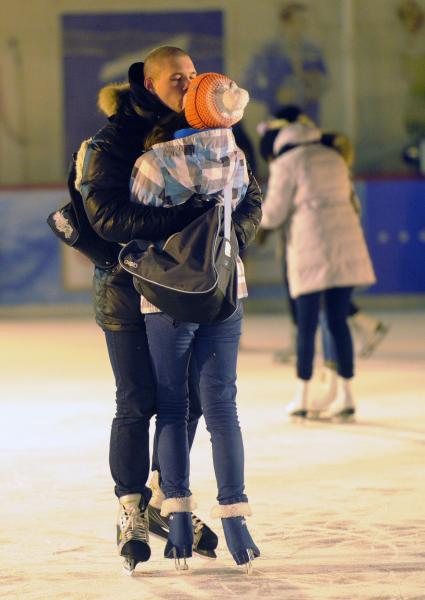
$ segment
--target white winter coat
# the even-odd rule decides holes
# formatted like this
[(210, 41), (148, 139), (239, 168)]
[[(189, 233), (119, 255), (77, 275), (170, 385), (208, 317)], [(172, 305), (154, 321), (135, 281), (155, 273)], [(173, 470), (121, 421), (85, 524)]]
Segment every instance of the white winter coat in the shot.
[(348, 169), (342, 157), (333, 149), (320, 144), (307, 144), (321, 139), (321, 133), (319, 129), (295, 123), (281, 129), (273, 145), (275, 154), (286, 144), (306, 144), (287, 151), (271, 162), (267, 193), (263, 206), (263, 214), (261, 226), (265, 229), (274, 229), (285, 223), (286, 235), (287, 268), (290, 296), (294, 297), (335, 287), (369, 285), (375, 282), (375, 276), (358, 216), (351, 201), (352, 187)]

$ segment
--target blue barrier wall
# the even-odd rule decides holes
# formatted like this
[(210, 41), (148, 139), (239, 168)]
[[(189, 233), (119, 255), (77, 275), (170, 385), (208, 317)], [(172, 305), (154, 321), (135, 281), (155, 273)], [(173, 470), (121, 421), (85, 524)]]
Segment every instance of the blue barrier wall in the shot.
[(0, 305), (6, 306), (25, 305), (90, 303), (90, 291), (67, 291), (63, 275), (63, 260), (61, 242), (55, 237), (46, 223), (47, 215), (69, 200), (66, 189), (46, 190), (33, 189), (18, 191), (0, 191)]
[(369, 180), (357, 182), (356, 188), (362, 200), (364, 229), (377, 277), (377, 283), (367, 291), (372, 294), (425, 294), (425, 178), (420, 179)]
[[(87, 269), (85, 288), (72, 291), (67, 287), (64, 275), (63, 245), (51, 232), (45, 221), (47, 215), (68, 200), (66, 189), (33, 189), (23, 190), (0, 191), (0, 305), (7, 306), (38, 304), (67, 304), (90, 303), (90, 287), (91, 269)], [(425, 179), (406, 180), (370, 180), (357, 182), (356, 186), (362, 201), (364, 228), (378, 280), (367, 292), (371, 294), (425, 294)], [(256, 296), (256, 281), (250, 278), (249, 284), (252, 297)], [(277, 278), (273, 289), (278, 290), (280, 282)], [(255, 248), (251, 249), (251, 256), (255, 255)]]

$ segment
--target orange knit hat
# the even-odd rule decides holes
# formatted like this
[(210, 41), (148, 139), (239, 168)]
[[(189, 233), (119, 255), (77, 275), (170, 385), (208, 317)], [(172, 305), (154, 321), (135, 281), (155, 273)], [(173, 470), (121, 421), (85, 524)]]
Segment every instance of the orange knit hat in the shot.
[(230, 127), (242, 119), (245, 108), (249, 100), (249, 95), (247, 91), (238, 87), (234, 81), (224, 75), (215, 73), (205, 73), (198, 76), (191, 81), (185, 98), (185, 115), (188, 122), (193, 128), (200, 129), (219, 127)]

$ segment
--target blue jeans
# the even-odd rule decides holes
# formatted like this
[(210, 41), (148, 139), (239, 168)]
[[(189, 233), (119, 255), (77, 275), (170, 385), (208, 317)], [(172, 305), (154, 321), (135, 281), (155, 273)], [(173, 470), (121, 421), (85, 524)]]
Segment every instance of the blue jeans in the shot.
[[(111, 429), (109, 458), (111, 474), (115, 483), (115, 492), (118, 497), (132, 493), (140, 493), (148, 500), (151, 492), (146, 486), (149, 470), (149, 429), (150, 419), (156, 411), (156, 390), (147, 341), (146, 331), (143, 327), (135, 331), (105, 331), (108, 352), (116, 383), (116, 412)], [(188, 423), (188, 445), (192, 445), (198, 421), (202, 413), (199, 394), (199, 378), (195, 366), (191, 364), (189, 383), (190, 387), (190, 409)], [(157, 441), (155, 435), (152, 462), (152, 470), (160, 470), (157, 452)]]
[(353, 287), (340, 287), (313, 293), (301, 295), (295, 299), (297, 318), (297, 374), (300, 379), (308, 380), (312, 378), (315, 343), (315, 336), (318, 323), (321, 297), (323, 299), (325, 334), (327, 325), (329, 336), (325, 341), (326, 345), (326, 354), (335, 358), (338, 374), (345, 378), (353, 378), (354, 370), (353, 345), (350, 331), (347, 321), (350, 309), (350, 303)]
[(189, 412), (188, 393), (188, 368), (190, 359), (194, 360), (198, 369), (202, 410), (205, 418), (207, 429), (211, 436), (214, 468), (218, 487), (218, 500), (221, 505), (247, 501), (244, 491), (244, 453), (242, 437), (238, 419), (236, 401), (236, 371), (238, 347), (240, 338), (243, 309), (241, 304), (234, 315), (225, 321), (214, 325), (202, 325), (186, 322), (176, 322), (164, 313), (150, 314), (145, 317), (150, 350), (157, 387), (157, 419), (158, 451), (161, 468), (161, 488), (167, 498), (191, 496), (189, 480), (189, 446), (187, 432), (187, 424)]

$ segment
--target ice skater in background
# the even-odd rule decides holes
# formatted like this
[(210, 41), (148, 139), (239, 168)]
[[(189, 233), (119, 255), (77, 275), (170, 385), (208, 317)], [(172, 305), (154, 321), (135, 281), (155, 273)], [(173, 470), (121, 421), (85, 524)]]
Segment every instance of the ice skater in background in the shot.
[[(250, 569), (251, 563), (260, 553), (248, 530), (245, 517), (251, 514), (244, 482), (244, 451), (236, 404), (236, 367), (243, 312), (241, 301), (234, 315), (215, 325), (202, 325), (192, 322), (177, 322), (141, 297), (141, 309), (145, 317), (150, 352), (157, 385), (157, 427), (159, 460), (161, 467), (161, 489), (165, 496), (160, 513), (169, 517), (170, 533), (164, 552), (165, 557), (176, 559), (177, 568), (187, 568), (186, 558), (192, 555), (193, 532), (191, 526), (194, 503), (189, 480), (189, 450), (187, 438), (188, 400), (188, 367), (190, 359), (194, 359), (198, 369), (202, 409), (211, 438), (214, 466), (218, 490), (218, 505), (212, 509), (212, 516), (221, 518), (227, 545), (236, 563)], [(159, 124), (146, 141), (147, 151), (136, 162), (131, 179), (131, 195), (134, 202), (155, 206), (175, 206), (186, 202), (195, 192), (203, 196), (205, 202), (223, 195), (223, 190), (229, 183), (232, 187), (232, 210), (243, 205), (249, 180), (245, 156), (236, 143), (230, 126), (241, 120), (249, 94), (223, 75), (208, 73), (191, 80), (186, 97), (185, 112)], [(242, 260), (238, 261), (238, 296), (240, 300), (247, 295)], [(258, 228), (259, 222), (247, 217), (247, 227)]]
[[(356, 351), (359, 357), (365, 358), (370, 356), (382, 341), (390, 328), (381, 319), (372, 317), (359, 308), (352, 298), (350, 303), (349, 314), (349, 324), (354, 338)], [(283, 124), (298, 121), (303, 113), (297, 105), (286, 105), (276, 111), (274, 118), (259, 124), (260, 144), (259, 148), (261, 156), (268, 162), (275, 158), (274, 149), (274, 142)], [(282, 279), (288, 295), (288, 304), (290, 319), (290, 340), (286, 347), (279, 350), (274, 354), (277, 362), (289, 362), (296, 356), (296, 318), (295, 301), (289, 296), (287, 276), (285, 226), (278, 229), (277, 251), (282, 265)], [(321, 135), (321, 143), (339, 152), (346, 162), (351, 172), (354, 161), (354, 147), (346, 136), (340, 133), (325, 132)], [(320, 319), (323, 353), (325, 366), (335, 370), (336, 360), (324, 313), (321, 310)], [(361, 212), (361, 206), (353, 188), (353, 203), (360, 216)], [(262, 230), (261, 235), (257, 237), (257, 242), (262, 244), (270, 231)], [(333, 388), (335, 383), (333, 374), (327, 374), (326, 379), (332, 382)]]
[[(267, 193), (263, 207), (262, 229), (269, 230), (285, 225), (286, 250), (289, 293), (294, 300), (297, 326), (297, 390), (294, 398), (287, 408), (288, 415), (306, 417), (310, 411), (317, 413), (326, 410), (333, 416), (345, 418), (354, 415), (356, 408), (351, 388), (351, 380), (354, 375), (354, 361), (352, 339), (347, 321), (353, 287), (369, 285), (376, 281), (356, 208), (353, 203), (352, 184), (348, 167), (340, 153), (322, 143), (322, 133), (306, 115), (300, 114), (293, 122), (283, 121), (273, 144), (274, 157), (270, 164), (270, 174)], [(315, 337), (321, 302), (335, 348), (338, 379), (336, 394), (313, 404), (308, 384), (312, 377), (315, 348)]]

